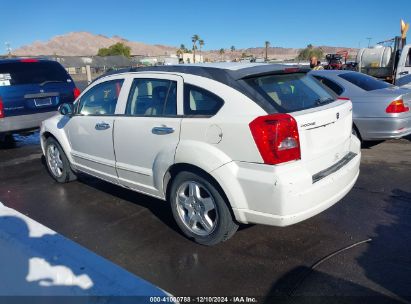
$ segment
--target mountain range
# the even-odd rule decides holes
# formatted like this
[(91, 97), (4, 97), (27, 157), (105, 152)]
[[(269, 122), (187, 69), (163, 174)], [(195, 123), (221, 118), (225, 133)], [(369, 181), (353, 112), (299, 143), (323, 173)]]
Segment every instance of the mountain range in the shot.
[[(20, 56), (36, 56), (47, 55), (70, 56), (91, 56), (96, 55), (99, 49), (112, 45), (119, 42), (126, 44), (131, 48), (131, 55), (155, 56), (176, 54), (177, 47), (156, 44), (152, 45), (141, 42), (133, 42), (119, 36), (108, 37), (103, 35), (94, 34), (87, 32), (72, 32), (62, 35), (56, 36), (45, 42), (40, 41), (36, 41), (31, 44), (21, 47), (13, 51), (13, 55)], [(239, 49), (232, 51), (227, 48), (222, 56), (218, 50), (202, 51), (202, 55), (210, 60), (223, 59), (225, 60), (240, 57), (244, 53), (258, 57), (264, 57), (265, 51), (265, 47), (251, 47), (253, 48)], [(297, 48), (269, 47), (268, 52), (269, 58), (283, 59), (292, 59), (296, 57), (301, 49)], [(342, 47), (320, 46), (324, 51), (324, 53), (333, 53), (339, 50), (347, 50), (351, 55), (355, 55), (359, 49)]]

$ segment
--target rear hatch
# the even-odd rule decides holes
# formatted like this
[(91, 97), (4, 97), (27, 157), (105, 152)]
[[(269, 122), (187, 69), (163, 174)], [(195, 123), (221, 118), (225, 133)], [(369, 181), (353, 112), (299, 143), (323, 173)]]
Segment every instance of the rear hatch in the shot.
[(350, 101), (345, 99), (338, 99), (334, 93), (328, 90), (319, 82), (305, 73), (298, 72), (296, 73), (285, 73), (250, 77), (245, 81), (252, 87), (263, 97), (273, 105), (278, 113), (285, 113), (291, 116), (296, 120), (299, 136), (301, 156), (301, 161), (304, 162), (307, 168), (313, 175), (337, 163), (349, 153), (352, 125), (352, 105)]
[(301, 160), (305, 162), (308, 168), (312, 174), (329, 167), (339, 161), (349, 153), (350, 145), (350, 140), (352, 129), (352, 103), (346, 100), (338, 100), (328, 105), (311, 110), (296, 112), (291, 114), (297, 121), (300, 139), (301, 155)]
[(74, 85), (73, 81), (64, 68), (58, 62), (42, 60), (25, 59), (21, 60), (5, 61), (0, 63), (0, 97), (3, 103), (4, 113), (6, 117), (11, 116), (24, 115), (44, 112), (55, 111), (61, 103), (74, 102)]

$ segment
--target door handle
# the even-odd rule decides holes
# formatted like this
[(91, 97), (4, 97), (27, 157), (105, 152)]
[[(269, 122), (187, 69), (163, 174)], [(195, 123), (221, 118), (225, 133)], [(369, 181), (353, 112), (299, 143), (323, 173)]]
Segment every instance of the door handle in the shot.
[(400, 72), (399, 75), (406, 75), (410, 73), (407, 71), (402, 71), (404, 72)]
[(169, 127), (165, 126), (160, 126), (162, 127), (155, 127), (152, 129), (152, 133), (158, 135), (162, 135), (169, 134), (174, 132), (174, 128)]
[(109, 124), (104, 122), (99, 122), (101, 123), (97, 123), (95, 126), (95, 129), (98, 130), (105, 130), (110, 128), (110, 125)]

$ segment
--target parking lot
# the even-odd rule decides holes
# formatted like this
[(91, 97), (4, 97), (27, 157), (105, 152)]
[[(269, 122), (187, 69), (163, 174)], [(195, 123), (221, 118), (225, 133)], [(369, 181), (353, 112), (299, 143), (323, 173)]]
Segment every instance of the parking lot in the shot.
[(242, 226), (239, 231), (231, 240), (214, 247), (202, 247), (184, 238), (176, 227), (167, 203), (85, 176), (70, 184), (56, 184), (49, 175), (42, 160), (38, 134), (30, 136), (16, 136), (13, 143), (3, 145), (0, 150), (0, 202), (32, 218), (176, 296), (203, 295), (259, 296), (262, 302), (271, 303), (272, 296), (288, 297), (313, 295), (318, 296), (378, 296), (383, 299), (404, 301), (411, 300), (411, 161), (411, 137), (371, 144), (361, 150), (363, 154), (360, 177), (352, 191), (339, 203), (316, 217), (290, 227), (281, 228), (258, 225)]

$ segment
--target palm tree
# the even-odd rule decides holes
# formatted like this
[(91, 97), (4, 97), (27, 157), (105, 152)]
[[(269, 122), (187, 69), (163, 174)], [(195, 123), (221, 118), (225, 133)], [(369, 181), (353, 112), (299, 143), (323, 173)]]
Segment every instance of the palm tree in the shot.
[(199, 39), (200, 53), (200, 59), (202, 55), (202, 48), (204, 45), (205, 44), (203, 39)]
[[(230, 48), (231, 52), (231, 59), (233, 59), (233, 53), (236, 49), (234, 45), (233, 44)], [(235, 58), (234, 59), (235, 61)]]
[(201, 38), (196, 34), (192, 36), (192, 41), (193, 45), (192, 50), (193, 48), (193, 62), (194, 64), (196, 59), (195, 57), (196, 53), (195, 55), (195, 51), (197, 48), (197, 41)]
[(221, 54), (221, 61), (223, 61), (223, 56), (225, 52), (224, 48), (221, 48), (219, 51), (220, 56)]
[(270, 42), (269, 41), (265, 41), (265, 61), (268, 61), (268, 47), (270, 46)]

